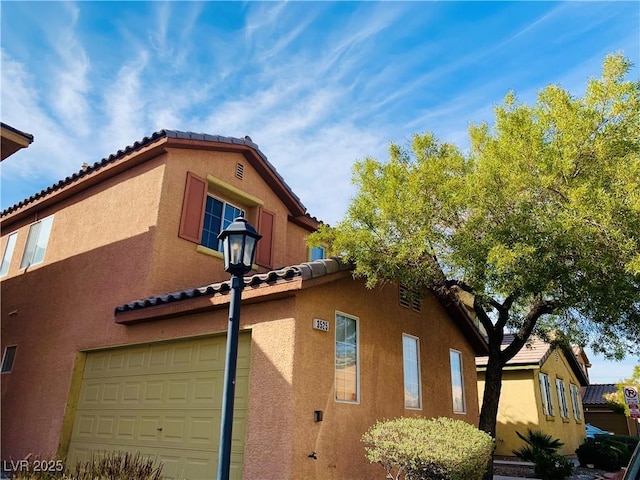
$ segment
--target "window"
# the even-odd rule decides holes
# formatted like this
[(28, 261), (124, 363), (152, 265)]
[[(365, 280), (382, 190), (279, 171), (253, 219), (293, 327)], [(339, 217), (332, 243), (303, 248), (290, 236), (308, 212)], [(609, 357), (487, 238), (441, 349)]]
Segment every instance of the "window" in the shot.
[(358, 327), (357, 318), (347, 316), (340, 313), (336, 313), (336, 332), (335, 365), (335, 401), (355, 402), (359, 402), (359, 368), (358, 335)]
[(325, 248), (321, 246), (316, 246), (318, 247), (312, 247), (310, 251), (310, 261), (320, 260), (325, 258)]
[(452, 387), (453, 409), (454, 413), (466, 413), (466, 408), (464, 392), (464, 386), (462, 366), (462, 357), (461, 352), (454, 350), (450, 350), (450, 363)]
[(1, 370), (2, 373), (6, 373), (11, 372), (14, 362), (17, 348), (16, 344), (11, 346), (6, 346), (3, 356)]
[(403, 343), (403, 360), (404, 382), (404, 396), (405, 408), (422, 409), (421, 398), (421, 383), (420, 366), (419, 343), (419, 339), (404, 333), (402, 337)]
[(568, 409), (566, 399), (565, 388), (563, 379), (556, 378), (556, 389), (557, 391), (559, 408), (561, 417), (568, 420)]
[(34, 223), (30, 227), (25, 250), (21, 261), (20, 268), (25, 268), (43, 262), (53, 222), (53, 216), (50, 216), (42, 220)]
[(581, 415), (579, 395), (579, 391), (577, 386), (573, 384), (570, 384), (570, 392), (574, 417), (577, 420), (581, 420)]
[(217, 238), (221, 231), (228, 227), (237, 216), (244, 216), (244, 210), (216, 198), (210, 195), (207, 195), (205, 210), (201, 244), (214, 250), (222, 251), (222, 244)]
[(541, 394), (541, 399), (543, 408), (543, 412), (545, 415), (554, 416), (549, 380), (548, 375), (540, 372), (539, 377), (540, 388)]
[(17, 238), (17, 232), (13, 232), (8, 236), (7, 241), (3, 255), (1, 264), (0, 269), (0, 276), (4, 276), (7, 275), (13, 254)]

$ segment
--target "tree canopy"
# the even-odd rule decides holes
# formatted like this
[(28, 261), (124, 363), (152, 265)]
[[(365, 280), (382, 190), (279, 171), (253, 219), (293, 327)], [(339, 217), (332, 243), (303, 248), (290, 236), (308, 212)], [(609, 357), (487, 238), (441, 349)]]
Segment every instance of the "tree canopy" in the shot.
[[(476, 295), (476, 313), (489, 334), (490, 344), (501, 341), (506, 327), (523, 343), (535, 327), (539, 331), (558, 328), (583, 345), (589, 339), (594, 350), (616, 358), (639, 351), (640, 325), (640, 82), (625, 79), (633, 65), (619, 53), (605, 58), (601, 78), (589, 79), (584, 95), (577, 98), (555, 84), (541, 90), (534, 105), (521, 104), (514, 93), (507, 94), (502, 105), (496, 106), (494, 124), (483, 123), (470, 126), (468, 151), (438, 140), (432, 133), (415, 134), (409, 146), (391, 144), (387, 161), (370, 158), (354, 163), (353, 180), (358, 190), (344, 218), (336, 227), (323, 226), (309, 241), (314, 244), (325, 244), (332, 254), (342, 255), (355, 262), (355, 275), (366, 278), (369, 286), (392, 280), (434, 290), (461, 288)], [(518, 343), (508, 354), (515, 354), (522, 345)]]

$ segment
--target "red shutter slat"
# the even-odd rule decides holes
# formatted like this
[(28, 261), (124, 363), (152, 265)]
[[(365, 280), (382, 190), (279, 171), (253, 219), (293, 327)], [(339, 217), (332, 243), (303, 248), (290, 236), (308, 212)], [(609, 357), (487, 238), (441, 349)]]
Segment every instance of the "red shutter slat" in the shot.
[(258, 241), (256, 255), (256, 263), (261, 266), (268, 267), (272, 267), (272, 250), (273, 238), (274, 218), (274, 214), (273, 214), (260, 208), (259, 219), (259, 232), (263, 237)]
[(179, 233), (179, 237), (199, 244), (201, 241), (207, 190), (207, 181), (188, 171), (183, 202)]

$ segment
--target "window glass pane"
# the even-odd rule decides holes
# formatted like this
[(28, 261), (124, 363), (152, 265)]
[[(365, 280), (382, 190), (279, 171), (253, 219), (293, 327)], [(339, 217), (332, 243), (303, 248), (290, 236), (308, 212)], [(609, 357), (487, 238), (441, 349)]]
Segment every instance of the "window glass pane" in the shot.
[(41, 263), (44, 259), (45, 254), (51, 230), (53, 221), (53, 217), (51, 216), (46, 218), (41, 221), (41, 225), (38, 237), (36, 242), (35, 249), (33, 257), (32, 264), (36, 264)]
[(31, 225), (30, 227), (26, 245), (20, 265), (20, 269), (43, 262), (53, 222), (53, 216), (50, 216), (42, 220)]
[(462, 362), (461, 353), (454, 350), (450, 350), (450, 357), (451, 373), (452, 387), (453, 409), (454, 413), (465, 413), (466, 409), (464, 394), (464, 386), (462, 368)]
[(222, 252), (222, 242), (219, 242), (217, 238), (221, 231), (228, 227), (237, 216), (244, 216), (244, 211), (241, 209), (208, 195), (206, 203), (203, 226), (203, 231), (201, 244), (209, 248)]
[(359, 400), (358, 395), (358, 358), (357, 335), (357, 320), (336, 313), (336, 337), (335, 360), (335, 399), (341, 401), (356, 402)]
[(325, 251), (324, 247), (318, 246), (320, 247), (314, 247), (311, 249), (310, 260), (314, 261), (326, 258), (325, 257)]
[(418, 338), (403, 334), (403, 359), (404, 381), (404, 395), (406, 408), (421, 408), (421, 394), (420, 387), (421, 383), (420, 378)]
[(13, 345), (14, 346), (7, 346), (4, 352), (2, 361), (1, 372), (11, 372), (14, 362), (17, 346)]
[(2, 263), (0, 267), (0, 276), (7, 275), (13, 254), (17, 238), (17, 232), (13, 232), (8, 236), (6, 245), (2, 259)]

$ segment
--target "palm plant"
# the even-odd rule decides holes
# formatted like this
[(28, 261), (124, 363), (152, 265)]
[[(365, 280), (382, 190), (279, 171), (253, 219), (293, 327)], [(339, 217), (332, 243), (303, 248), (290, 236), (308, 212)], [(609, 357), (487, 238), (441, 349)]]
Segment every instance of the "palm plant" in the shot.
[(519, 431), (515, 433), (526, 443), (526, 445), (517, 450), (513, 450), (512, 453), (521, 459), (526, 461), (535, 462), (539, 453), (554, 454), (565, 444), (558, 439), (555, 439), (549, 435), (539, 430), (533, 431), (531, 429), (527, 429), (526, 435), (522, 435)]

